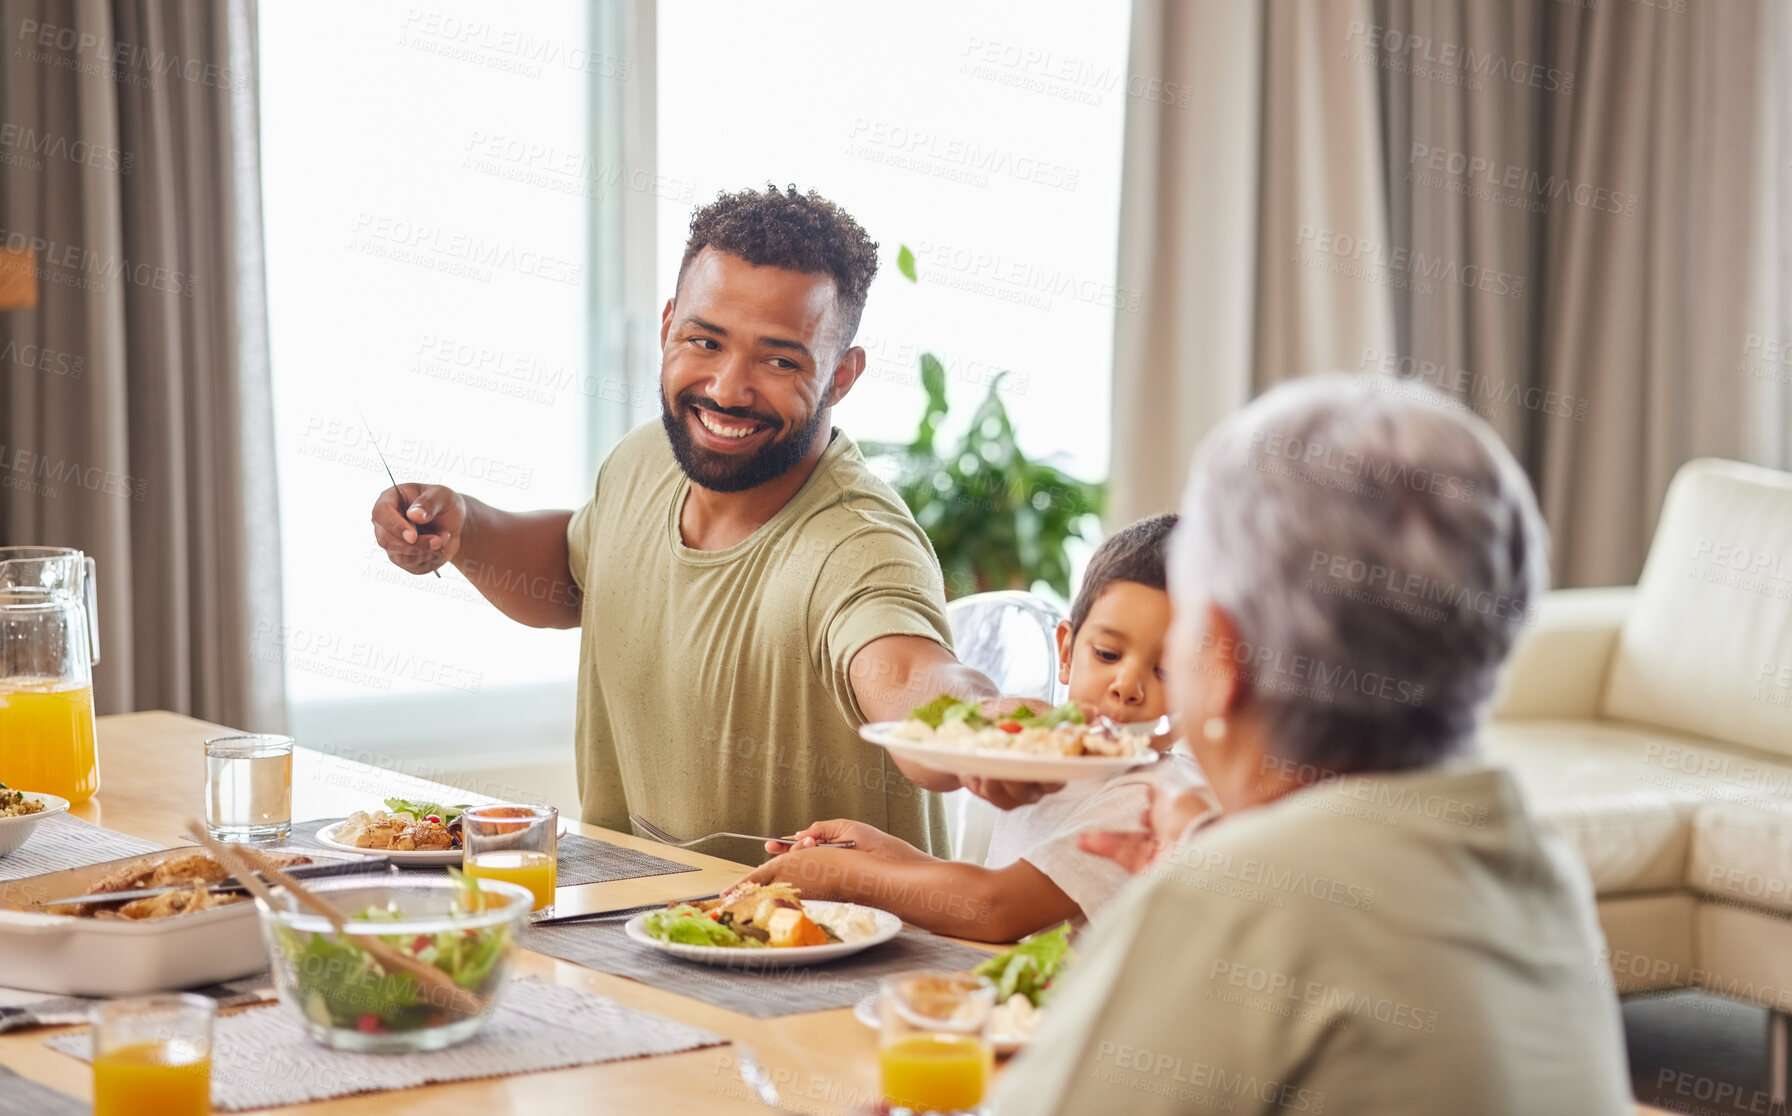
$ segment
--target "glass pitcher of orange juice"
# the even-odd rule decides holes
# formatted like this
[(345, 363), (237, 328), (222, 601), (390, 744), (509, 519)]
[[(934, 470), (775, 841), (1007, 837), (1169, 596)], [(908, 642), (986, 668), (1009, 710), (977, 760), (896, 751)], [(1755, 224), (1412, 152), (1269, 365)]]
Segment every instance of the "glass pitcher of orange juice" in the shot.
[(74, 549), (46, 547), (0, 547), (0, 782), (15, 789), (52, 794), (78, 803), (92, 796), (99, 788), (92, 687), (92, 666), (98, 662), (95, 560)]

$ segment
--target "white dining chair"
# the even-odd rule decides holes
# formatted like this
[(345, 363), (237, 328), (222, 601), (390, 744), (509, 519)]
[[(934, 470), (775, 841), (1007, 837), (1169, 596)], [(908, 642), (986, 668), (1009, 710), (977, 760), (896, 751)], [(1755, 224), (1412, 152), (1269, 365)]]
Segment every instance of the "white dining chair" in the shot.
[[(1051, 603), (1029, 592), (1008, 590), (980, 593), (949, 602), (946, 611), (958, 660), (988, 675), (1004, 696), (1035, 698), (1056, 704), (1062, 701), (1065, 688), (1058, 680), (1058, 661), (1055, 634), (1062, 615)], [(949, 846), (954, 860), (980, 863), (984, 862), (998, 809), (963, 789), (945, 794)]]

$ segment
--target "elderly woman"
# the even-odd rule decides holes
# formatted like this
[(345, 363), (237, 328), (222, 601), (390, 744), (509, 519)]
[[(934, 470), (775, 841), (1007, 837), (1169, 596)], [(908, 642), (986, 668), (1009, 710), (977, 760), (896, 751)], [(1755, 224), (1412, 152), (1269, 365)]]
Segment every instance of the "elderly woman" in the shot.
[(1475, 762), (1476, 725), (1503, 660), (1546, 582), (1545, 537), (1526, 478), (1486, 424), (1435, 399), (1417, 400), (1385, 384), (1322, 376), (1276, 388), (1224, 423), (1196, 453), (1172, 555), (1171, 694), (1224, 815), (1189, 827), (1092, 926), (1039, 1038), (1002, 1079), (995, 1106), (1001, 1114), (1146, 1114), (1208, 1111), (1406, 1114), (1607, 1114), (1631, 1110), (1617, 1004), (1598, 979), (1601, 936), (1585, 874), (1569, 850), (1530, 817), (1509, 775)]

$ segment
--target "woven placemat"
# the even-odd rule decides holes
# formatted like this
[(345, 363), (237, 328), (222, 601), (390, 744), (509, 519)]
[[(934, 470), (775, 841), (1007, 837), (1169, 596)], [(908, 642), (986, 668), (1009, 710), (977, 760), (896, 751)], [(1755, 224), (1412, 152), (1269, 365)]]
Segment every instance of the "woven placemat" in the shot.
[[(695, 867), (573, 833), (566, 833), (558, 837), (556, 859), (556, 882), (558, 886), (573, 886), (696, 871)], [(281, 847), (343, 855), (341, 851), (322, 844), (314, 838), (317, 830), (345, 819), (337, 818), (295, 823), (291, 834)], [(410, 870), (440, 870), (426, 866), (404, 865), (394, 861), (396, 866)]]
[(524, 948), (624, 977), (758, 1019), (852, 1006), (875, 991), (882, 976), (918, 969), (968, 970), (988, 957), (987, 953), (920, 930), (906, 928), (896, 938), (835, 962), (780, 969), (744, 969), (686, 961), (628, 938), (619, 924), (574, 924), (527, 927), (521, 942)]
[[(399, 1056), (351, 1053), (323, 1047), (309, 1039), (285, 1006), (259, 1007), (217, 1019), (212, 1074), (212, 1103), (215, 1110), (233, 1111), (306, 1102), (361, 1093), (409, 1088), (426, 1084), (514, 1074), (671, 1053), (722, 1044), (727, 1040), (710, 1032), (622, 1005), (612, 1000), (530, 978), (512, 980), (491, 1021), (472, 1039), (447, 1049)], [(45, 1044), (83, 1060), (90, 1059), (89, 1035), (83, 1033), (51, 1037)]]
[(5, 1067), (0, 1065), (0, 1116), (91, 1116), (91, 1105), (24, 1077)]
[[(89, 1009), (101, 1000), (86, 997), (4, 988), (0, 988), (0, 1032), (87, 1022)], [(270, 973), (263, 972), (243, 979), (184, 990), (216, 999), (220, 1007), (238, 1006), (274, 999)]]
[(46, 873), (84, 866), (160, 850), (165, 847), (154, 842), (97, 826), (67, 814), (59, 814), (40, 821), (20, 848), (0, 859), (0, 881), (10, 881)]

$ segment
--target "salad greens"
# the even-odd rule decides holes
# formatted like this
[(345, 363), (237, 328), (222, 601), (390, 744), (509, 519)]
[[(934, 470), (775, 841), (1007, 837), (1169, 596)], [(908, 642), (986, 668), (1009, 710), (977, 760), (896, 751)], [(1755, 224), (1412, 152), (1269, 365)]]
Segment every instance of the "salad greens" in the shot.
[[(310, 1021), (321, 1026), (377, 1034), (417, 1030), (449, 1022), (448, 1012), (434, 1002), (411, 972), (388, 972), (352, 937), (296, 930), (276, 923), (271, 928), (285, 964), (275, 971)], [(460, 986), (484, 997), (503, 975), (500, 965), (513, 941), (509, 922), (489, 927), (445, 930), (436, 933), (380, 935), (380, 940), (442, 970)], [(398, 921), (406, 916), (394, 907), (369, 907), (352, 916), (355, 922)], [(477, 911), (485, 908), (475, 878), (462, 877), (470, 892), (469, 901), (452, 909)]]
[(1062, 704), (1042, 714), (1023, 705), (996, 719), (983, 715), (980, 701), (966, 701), (949, 694), (942, 694), (926, 704), (911, 711), (910, 717), (936, 729), (950, 721), (964, 721), (969, 727), (978, 729), (1009, 721), (1024, 727), (1052, 728), (1062, 724), (1084, 724), (1086, 719), (1080, 707), (1073, 703)]
[(642, 927), (652, 938), (671, 943), (706, 946), (756, 948), (766, 948), (766, 942), (742, 935), (693, 906), (681, 905), (647, 914)]
[(996, 985), (995, 1003), (1001, 1004), (1017, 993), (1023, 995), (1037, 1007), (1042, 1007), (1049, 996), (1054, 979), (1059, 972), (1072, 958), (1069, 941), (1070, 924), (1064, 923), (1050, 930), (1040, 932), (1023, 939), (1009, 950), (991, 957), (972, 970), (976, 974), (990, 978)]
[(1016, 722), (1026, 727), (1053, 728), (1061, 724), (1084, 724), (1086, 719), (1082, 709), (1074, 703), (1065, 703), (1051, 709), (1044, 713), (1036, 713), (1029, 708), (1022, 706), (1011, 712), (1003, 719)]
[(444, 825), (459, 816), (470, 804), (452, 806), (431, 802), (414, 802), (397, 797), (383, 799), (389, 813), (409, 813), (419, 820), (431, 814), (439, 817)]
[(924, 705), (911, 710), (910, 718), (921, 721), (936, 729), (948, 720), (963, 720), (972, 727), (984, 727), (992, 723), (980, 713), (980, 703), (965, 701), (948, 694), (943, 694)]

